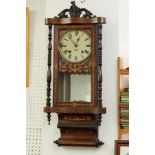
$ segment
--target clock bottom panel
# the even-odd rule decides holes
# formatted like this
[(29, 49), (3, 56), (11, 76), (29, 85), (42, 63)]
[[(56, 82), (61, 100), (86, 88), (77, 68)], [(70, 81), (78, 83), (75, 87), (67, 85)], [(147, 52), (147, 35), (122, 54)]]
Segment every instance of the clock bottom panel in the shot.
[(60, 146), (86, 146), (97, 147), (103, 144), (102, 142), (98, 140), (98, 129), (97, 116), (95, 115), (85, 114), (81, 115), (77, 114), (59, 114), (58, 128), (60, 129), (61, 137), (57, 140), (53, 142)]
[(98, 138), (97, 131), (93, 130), (77, 129), (61, 129), (61, 138), (60, 138), (57, 140), (53, 142), (55, 143), (59, 146), (83, 146), (98, 147), (98, 146), (104, 144), (98, 140)]

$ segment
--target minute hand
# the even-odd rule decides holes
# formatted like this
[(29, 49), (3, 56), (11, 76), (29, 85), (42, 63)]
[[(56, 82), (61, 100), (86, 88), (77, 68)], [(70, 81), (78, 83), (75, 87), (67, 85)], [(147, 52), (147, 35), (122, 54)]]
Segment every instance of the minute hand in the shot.
[(77, 48), (78, 44), (78, 43), (80, 39), (84, 34), (83, 32), (79, 37), (78, 39), (77, 37), (77, 41), (75, 45), (76, 45)]
[(69, 38), (72, 42), (74, 45), (75, 47), (76, 45), (70, 36)]
[(80, 36), (77, 40), (76, 45), (75, 43), (75, 47), (78, 47), (78, 43), (80, 39)]

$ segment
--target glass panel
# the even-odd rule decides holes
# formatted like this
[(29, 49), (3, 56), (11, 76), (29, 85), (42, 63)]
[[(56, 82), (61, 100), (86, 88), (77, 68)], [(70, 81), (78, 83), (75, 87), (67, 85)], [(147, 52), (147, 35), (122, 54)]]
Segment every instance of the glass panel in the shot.
[(58, 75), (58, 101), (61, 102), (70, 102), (70, 74), (64, 73), (59, 72)]
[(71, 101), (78, 101), (91, 102), (91, 76), (89, 75), (77, 75), (73, 74), (72, 76), (71, 74), (71, 94), (70, 92), (71, 96)]
[(59, 71), (58, 76), (58, 102), (71, 102), (75, 101), (80, 102), (91, 102), (91, 75), (79, 75), (75, 74), (61, 73)]

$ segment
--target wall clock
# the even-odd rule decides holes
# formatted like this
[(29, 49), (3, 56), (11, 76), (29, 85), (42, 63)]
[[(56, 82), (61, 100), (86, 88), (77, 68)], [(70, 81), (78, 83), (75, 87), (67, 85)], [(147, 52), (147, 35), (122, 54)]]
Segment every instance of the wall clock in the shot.
[[(51, 18), (46, 18), (45, 21), (49, 28), (48, 41), (49, 39), (48, 50), (48, 60), (47, 83), (47, 99), (46, 106), (43, 111), (46, 112), (49, 124), (51, 120), (51, 113), (57, 113), (58, 117), (58, 127), (60, 130), (60, 139), (53, 141), (59, 146), (92, 146), (98, 147), (104, 143), (98, 139), (98, 129), (101, 124), (101, 115), (106, 113), (106, 108), (102, 104), (102, 24), (105, 24), (105, 17), (97, 17), (85, 8), (79, 8), (73, 0), (69, 9), (65, 9), (59, 13), (57, 17)], [(52, 52), (52, 26), (54, 29), (53, 40), (54, 44), (53, 53), (53, 60), (51, 60)], [(53, 90), (52, 88), (53, 96), (51, 100), (51, 81), (53, 81)], [(53, 61), (53, 74), (51, 74), (51, 61)]]

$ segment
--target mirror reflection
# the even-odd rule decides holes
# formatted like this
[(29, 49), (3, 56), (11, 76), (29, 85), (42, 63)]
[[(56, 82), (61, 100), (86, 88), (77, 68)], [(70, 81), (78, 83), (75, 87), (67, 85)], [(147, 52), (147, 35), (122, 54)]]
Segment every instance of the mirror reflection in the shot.
[(74, 102), (72, 101), (81, 102), (91, 102), (91, 75), (87, 74), (83, 75), (73, 74), (63, 73), (59, 72), (58, 75), (58, 102)]

